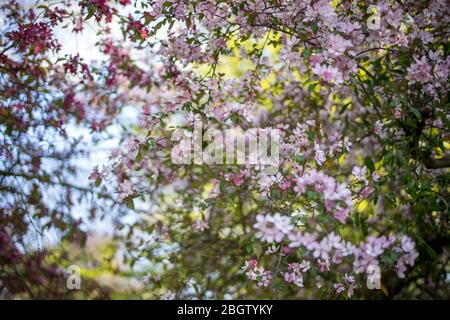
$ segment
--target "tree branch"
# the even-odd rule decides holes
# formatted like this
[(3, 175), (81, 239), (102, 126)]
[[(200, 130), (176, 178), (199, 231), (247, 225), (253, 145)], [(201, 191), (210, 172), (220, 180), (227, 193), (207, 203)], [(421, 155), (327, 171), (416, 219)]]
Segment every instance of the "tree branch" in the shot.
[(450, 156), (448, 156), (438, 159), (430, 159), (432, 158), (423, 159), (423, 162), (425, 166), (429, 169), (437, 169), (441, 168), (450, 167)]

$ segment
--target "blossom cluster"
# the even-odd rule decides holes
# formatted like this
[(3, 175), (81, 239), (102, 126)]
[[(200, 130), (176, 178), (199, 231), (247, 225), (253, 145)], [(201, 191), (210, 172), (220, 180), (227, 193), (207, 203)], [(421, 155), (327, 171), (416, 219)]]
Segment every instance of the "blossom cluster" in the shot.
[[(426, 184), (411, 186), (420, 161), (431, 155), (441, 158), (444, 148), (437, 141), (448, 135), (443, 128), (448, 117), (443, 104), (448, 87), (449, 55), (441, 49), (444, 34), (440, 29), (441, 21), (447, 21), (445, 1), (433, 1), (423, 7), (415, 2), (379, 1), (376, 15), (367, 16), (369, 4), (351, 1), (302, 0), (290, 1), (161, 1), (157, 0), (142, 14), (124, 18), (124, 31), (131, 41), (147, 48), (158, 62), (152, 74), (132, 64), (128, 52), (108, 45), (111, 56), (108, 85), (114, 87), (123, 76), (143, 89), (153, 85), (157, 90), (143, 97), (139, 128), (112, 157), (113, 163), (109, 167), (117, 179), (118, 199), (126, 203), (139, 196), (148, 197), (155, 206), (155, 212), (174, 224), (166, 226), (177, 241), (192, 241), (190, 233), (202, 239), (216, 235), (225, 241), (249, 241), (248, 251), (256, 254), (258, 261), (249, 260), (245, 268), (248, 278), (265, 287), (282, 276), (284, 282), (298, 287), (310, 285), (307, 275), (314, 271), (333, 274), (332, 291), (352, 297), (364, 274), (375, 265), (395, 272), (398, 277), (407, 277), (407, 269), (416, 264), (419, 250), (405, 231), (417, 227), (402, 220), (399, 203), (409, 203)], [(280, 158), (276, 166), (186, 165), (186, 159), (194, 147), (206, 151), (210, 145), (205, 142), (195, 147), (191, 142), (198, 121), (204, 132), (241, 128), (275, 128), (281, 133)], [(262, 260), (274, 255), (281, 256), (282, 265), (270, 273), (262, 267)], [(180, 211), (192, 216), (201, 210), (202, 220), (179, 218)], [(176, 190), (176, 201), (168, 201), (164, 194), (167, 189)], [(248, 229), (249, 221), (257, 220), (253, 229)], [(161, 39), (152, 36), (161, 32), (166, 35)], [(255, 251), (253, 236), (260, 241)], [(131, 73), (121, 61), (133, 66)], [(301, 212), (290, 216), (280, 212)], [(259, 245), (265, 246), (263, 259)], [(401, 223), (409, 225), (399, 230)], [(344, 241), (341, 233), (349, 237)]]
[(267, 287), (270, 283), (272, 277), (271, 272), (271, 271), (266, 270), (262, 267), (257, 265), (258, 263), (255, 259), (251, 259), (253, 260), (246, 261), (244, 267), (243, 265), (242, 270), (246, 272), (245, 273), (248, 279), (251, 280), (256, 281), (257, 286), (263, 287)]
[[(27, 11), (14, 1), (0, 5), (8, 24), (0, 43), (0, 128), (1, 188), (8, 195), (0, 206), (9, 218), (23, 212), (70, 237), (81, 229), (68, 211), (77, 195), (98, 194), (93, 199), (112, 201), (100, 216), (116, 215), (114, 235), (127, 245), (126, 259), (132, 266), (137, 259), (164, 266), (158, 290), (161, 298), (206, 297), (209, 288), (240, 298), (246, 293), (270, 297), (274, 291), (283, 297), (307, 294), (303, 288), (320, 287), (321, 293), (352, 297), (362, 286), (362, 277), (378, 266), (383, 270), (383, 288), (394, 297), (414, 297), (446, 290), (445, 267), (448, 256), (448, 187), (449, 145), (448, 80), (450, 63), (448, 41), (449, 6), (446, 0), (418, 1), (380, 0), (373, 6), (371, 2), (318, 0), (202, 1), (80, 0), (40, 5)], [(234, 145), (238, 128), (263, 130), (280, 136), (279, 157), (271, 164), (185, 163), (193, 148), (206, 152), (220, 138), (224, 144)], [(85, 126), (97, 141), (106, 137), (110, 124), (123, 129), (123, 137), (102, 166), (95, 166), (89, 177), (90, 189), (73, 184), (73, 159), (81, 152), (68, 129), (71, 125)], [(102, 59), (87, 64), (81, 54), (63, 55), (55, 28), (60, 27), (81, 36), (94, 27)], [(0, 238), (13, 254), (5, 259), (12, 275), (17, 256), (14, 240), (26, 238), (21, 230), (33, 230), (34, 222), (4, 219)], [(236, 274), (236, 263), (242, 255), (248, 260), (244, 269), (251, 283), (256, 282), (258, 290), (243, 289), (242, 278)], [(236, 132), (223, 140), (218, 133), (193, 146), (191, 142), (200, 121), (202, 132)], [(195, 294), (187, 293), (189, 279), (196, 282)], [(67, 149), (55, 151), (61, 140), (68, 144)], [(91, 216), (95, 218), (99, 209), (95, 203)], [(248, 155), (254, 163), (261, 154)], [(123, 122), (123, 115), (136, 118)], [(49, 204), (55, 194), (59, 201)]]
[[(294, 250), (301, 249), (302, 257), (311, 260), (304, 260), (300, 263), (294, 262), (288, 263), (287, 271), (282, 274), (286, 283), (292, 283), (299, 287), (303, 286), (304, 274), (314, 265), (321, 272), (339, 271), (341, 265), (347, 265), (353, 274), (370, 274), (372, 268), (381, 266), (383, 260), (383, 267), (394, 269), (399, 278), (404, 278), (407, 266), (413, 266), (418, 254), (413, 240), (406, 235), (397, 236), (393, 235), (385, 237), (368, 236), (366, 240), (361, 242), (357, 245), (345, 240), (333, 232), (321, 238), (317, 232), (312, 233), (297, 231), (290, 222), (290, 217), (278, 213), (274, 215), (258, 215), (254, 227), (256, 231), (255, 235), (262, 241), (287, 245)], [(348, 292), (349, 297), (352, 296), (354, 290), (357, 285), (353, 276), (345, 275), (345, 282), (349, 285)], [(335, 283), (336, 293), (342, 293), (344, 289), (343, 283)], [(276, 253), (275, 249), (269, 253)], [(294, 252), (289, 249), (289, 253)]]
[(297, 179), (295, 190), (300, 194), (304, 194), (310, 186), (323, 197), (326, 210), (333, 213), (337, 220), (344, 223), (349, 214), (353, 204), (351, 192), (344, 183), (337, 183), (335, 179), (313, 169), (312, 171)]

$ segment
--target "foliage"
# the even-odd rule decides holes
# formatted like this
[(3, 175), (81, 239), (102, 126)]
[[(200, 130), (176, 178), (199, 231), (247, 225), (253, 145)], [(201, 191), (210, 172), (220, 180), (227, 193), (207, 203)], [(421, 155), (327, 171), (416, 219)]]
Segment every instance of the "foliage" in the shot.
[[(449, 190), (449, 148), (448, 77), (449, 73), (448, 8), (446, 1), (335, 1), (317, 0), (177, 1), (86, 0), (61, 3), (46, 2), (27, 12), (13, 2), (2, 6), (7, 25), (0, 42), (2, 159), (0, 177), (2, 193), (0, 231), (3, 250), (0, 257), (2, 283), (14, 294), (17, 290), (3, 280), (15, 273), (14, 264), (27, 262), (15, 241), (25, 242), (35, 220), (47, 223), (43, 228), (57, 228), (63, 238), (74, 236), (80, 225), (70, 217), (75, 194), (83, 199), (98, 195), (102, 213), (128, 208), (127, 215), (116, 220), (116, 238), (130, 267), (143, 262), (153, 267), (149, 286), (155, 295), (164, 298), (400, 298), (448, 298)], [(198, 123), (204, 127), (200, 133), (263, 127), (271, 137), (280, 136), (280, 156), (276, 166), (227, 164), (180, 163), (191, 158), (192, 150), (209, 150), (212, 142), (192, 145)], [(90, 176), (91, 188), (79, 188), (68, 183), (79, 149), (64, 129), (70, 122), (99, 131), (117, 123), (117, 115), (123, 106), (131, 106), (140, 112), (139, 123), (127, 123), (128, 133), (120, 147), (112, 151), (109, 162), (96, 166)], [(58, 25), (79, 33), (87, 25), (95, 25), (104, 60), (87, 65), (79, 56), (58, 56), (59, 44), (52, 31)], [(55, 136), (64, 140), (66, 150), (50, 151), (38, 141), (52, 141)], [(365, 283), (380, 268), (381, 290), (370, 290)], [(56, 188), (59, 199), (43, 199), (47, 184)], [(220, 146), (225, 143), (216, 136), (212, 140)], [(111, 29), (119, 26), (120, 38)], [(53, 165), (41, 163), (51, 157)]]

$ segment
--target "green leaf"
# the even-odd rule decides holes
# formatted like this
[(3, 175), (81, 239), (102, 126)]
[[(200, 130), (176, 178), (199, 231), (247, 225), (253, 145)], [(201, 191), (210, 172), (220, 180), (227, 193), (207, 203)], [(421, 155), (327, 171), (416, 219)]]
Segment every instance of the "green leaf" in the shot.
[(358, 212), (356, 212), (355, 217), (355, 225), (358, 226), (360, 225), (360, 213)]
[(140, 149), (135, 159), (136, 162), (140, 162), (142, 159), (143, 158), (141, 150)]
[(88, 5), (88, 13), (86, 17), (85, 16), (85, 20), (88, 20), (89, 19), (95, 14), (96, 10), (96, 6), (92, 5)]
[(397, 261), (398, 257), (398, 256), (394, 251), (390, 251), (382, 257), (382, 261), (388, 265), (391, 266)]
[(366, 156), (364, 160), (364, 162), (366, 166), (370, 171), (370, 173), (373, 173), (375, 170), (375, 166), (373, 162), (369, 156)]
[(416, 236), (420, 245), (424, 247), (429, 256), (435, 260), (439, 259), (437, 254), (431, 246), (429, 246), (427, 242), (417, 233), (416, 232)]
[(219, 185), (219, 191), (222, 193), (226, 192), (225, 191), (225, 182), (222, 180), (220, 180)]
[(303, 53), (303, 55), (305, 58), (309, 58), (311, 56), (312, 52), (312, 48), (310, 47), (309, 47), (305, 49)]
[(254, 253), (255, 253), (258, 259), (259, 259), (260, 256), (262, 252), (262, 247), (260, 243), (258, 242), (256, 243), (254, 243), (252, 248)]
[(125, 201), (125, 203), (127, 207), (128, 208), (132, 210), (135, 210), (134, 203), (133, 199), (131, 198), (127, 198)]
[(318, 198), (319, 195), (320, 194), (314, 191), (307, 191), (307, 199), (310, 200), (314, 200)]
[(308, 91), (311, 92), (314, 90), (317, 85), (319, 85), (319, 83), (312, 83), (314, 84), (310, 84), (308, 87)]
[(395, 108), (397, 104), (396, 101), (392, 100), (393, 101), (390, 101), (388, 105), (392, 108)]
[(410, 107), (411, 112), (415, 115), (418, 120), (421, 121), (422, 117), (421, 118), (421, 113), (415, 108), (414, 107)]
[(310, 140), (314, 140), (316, 136), (316, 133), (312, 131), (308, 131), (307, 134)]
[(348, 107), (348, 106), (352, 104), (352, 102), (349, 102), (347, 103), (343, 106), (342, 107), (340, 111), (339, 110), (339, 114), (343, 114)]
[(247, 21), (248, 25), (252, 26), (254, 23), (256, 18), (256, 14), (254, 13), (250, 13), (248, 16)]
[(366, 218), (362, 217), (360, 217), (360, 224), (362, 232), (365, 237), (368, 235), (368, 225), (366, 223)]
[(296, 156), (296, 162), (299, 164), (303, 164), (305, 159), (304, 155), (300, 154)]

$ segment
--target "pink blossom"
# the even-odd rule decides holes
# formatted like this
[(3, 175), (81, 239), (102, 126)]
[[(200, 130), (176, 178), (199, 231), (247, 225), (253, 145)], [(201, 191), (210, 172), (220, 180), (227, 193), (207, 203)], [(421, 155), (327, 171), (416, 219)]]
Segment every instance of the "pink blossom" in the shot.
[(126, 180), (119, 185), (118, 196), (118, 200), (121, 202), (123, 202), (125, 198), (132, 196), (135, 194), (134, 186), (133, 185), (130, 181)]
[(319, 166), (321, 166), (326, 160), (325, 153), (320, 147), (320, 143), (319, 145), (316, 141), (314, 144), (315, 158), (316, 161)]
[(175, 293), (173, 293), (173, 292), (169, 290), (169, 291), (164, 292), (161, 296), (160, 294), (160, 300), (174, 300), (175, 298)]
[(281, 242), (285, 235), (291, 231), (293, 227), (290, 223), (290, 218), (286, 216), (283, 216), (278, 213), (274, 215), (257, 215), (256, 218), (257, 223), (255, 223), (253, 227), (257, 230), (256, 236), (262, 240), (268, 242)]
[(361, 167), (359, 167), (355, 166), (354, 168), (353, 166), (352, 175), (359, 181), (365, 181), (365, 176), (367, 173), (367, 169), (365, 166)]
[(313, 73), (319, 76), (326, 82), (331, 83), (335, 83), (339, 84), (343, 83), (343, 79), (342, 74), (338, 69), (334, 67), (316, 64), (313, 68)]
[(333, 285), (333, 287), (336, 291), (337, 294), (339, 294), (344, 291), (345, 291), (345, 287), (340, 283), (337, 283)]
[(244, 267), (242, 267), (248, 279), (252, 280), (257, 282), (257, 286), (266, 287), (270, 284), (270, 280), (272, 276), (270, 271), (266, 270), (262, 267), (258, 267), (257, 265), (257, 261), (255, 259), (251, 259), (253, 260), (246, 261)]
[(202, 220), (196, 220), (192, 225), (193, 229), (198, 232), (204, 231), (205, 230), (209, 228), (209, 226), (207, 222)]
[(297, 184), (294, 190), (301, 194), (306, 192), (307, 188), (311, 187), (321, 194), (324, 200), (325, 206), (328, 211), (334, 211), (335, 217), (341, 222), (345, 222), (348, 215), (353, 204), (350, 191), (345, 184), (339, 184), (332, 178), (315, 170), (310, 170), (312, 171), (297, 179)]
[(217, 179), (213, 179), (212, 184), (213, 182), (213, 187), (211, 191), (210, 192), (210, 197), (215, 198), (219, 196), (220, 194), (220, 181)]
[(417, 58), (415, 58), (415, 62), (411, 66), (406, 69), (408, 73), (406, 77), (409, 81), (410, 84), (413, 84), (417, 82), (424, 83), (430, 80), (431, 76), (431, 68), (427, 61), (426, 57), (424, 55), (420, 60)]

